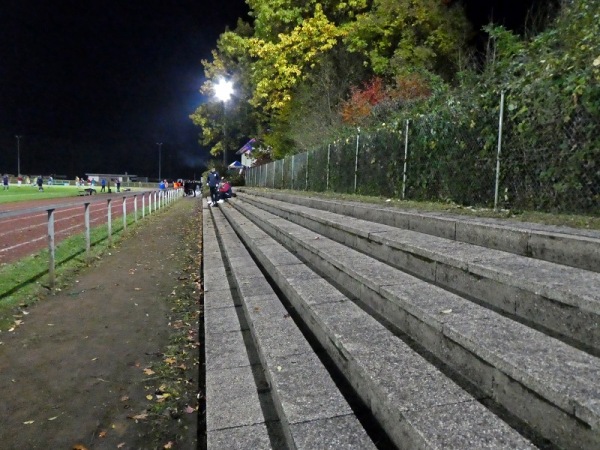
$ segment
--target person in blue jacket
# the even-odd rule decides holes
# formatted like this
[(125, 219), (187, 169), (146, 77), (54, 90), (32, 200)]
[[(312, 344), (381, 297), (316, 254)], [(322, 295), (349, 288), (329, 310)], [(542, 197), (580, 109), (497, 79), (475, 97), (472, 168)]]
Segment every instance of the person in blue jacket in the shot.
[(211, 199), (208, 203), (209, 206), (216, 206), (219, 199), (219, 194), (218, 190), (220, 179), (220, 177), (215, 168), (212, 168), (208, 176), (208, 181), (207, 185), (209, 186)]

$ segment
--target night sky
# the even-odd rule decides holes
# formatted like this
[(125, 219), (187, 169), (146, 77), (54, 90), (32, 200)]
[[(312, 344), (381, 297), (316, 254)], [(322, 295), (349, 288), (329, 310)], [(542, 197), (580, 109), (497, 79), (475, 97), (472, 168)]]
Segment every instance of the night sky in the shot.
[[(152, 178), (158, 178), (158, 142), (162, 142), (162, 176), (172, 178), (198, 176), (210, 154), (198, 144), (198, 130), (187, 117), (204, 100), (198, 91), (204, 78), (200, 59), (209, 58), (218, 36), (227, 26), (234, 27), (238, 16), (247, 19), (247, 6), (243, 0), (63, 0), (50, 1), (29, 0), (1, 0), (0, 10), (0, 172), (17, 173), (17, 140), (14, 135), (20, 135), (20, 167), (23, 174), (56, 174), (71, 177), (91, 172), (116, 173), (131, 173)], [(468, 15), (478, 28), (492, 18), (518, 29), (528, 5), (536, 1), (503, 0), (490, 1), (472, 0), (467, 2)]]
[(169, 177), (190, 177), (199, 173), (209, 153), (198, 144), (198, 131), (188, 117), (204, 99), (198, 92), (203, 80), (201, 59), (210, 57), (210, 51), (226, 25), (235, 26), (237, 17), (247, 15), (245, 0), (66, 0), (50, 1), (28, 0), (2, 0), (0, 8), (0, 172), (17, 173), (17, 141), (14, 135), (20, 135), (21, 172), (25, 174), (51, 173), (73, 177), (87, 172), (130, 173), (158, 178), (158, 142), (162, 142), (162, 175)]

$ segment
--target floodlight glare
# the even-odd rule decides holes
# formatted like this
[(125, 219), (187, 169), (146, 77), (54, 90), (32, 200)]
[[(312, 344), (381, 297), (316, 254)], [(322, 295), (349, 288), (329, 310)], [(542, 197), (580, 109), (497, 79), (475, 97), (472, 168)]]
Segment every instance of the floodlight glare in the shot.
[(233, 83), (230, 81), (224, 79), (220, 79), (218, 83), (214, 87), (215, 95), (219, 100), (223, 102), (227, 102), (233, 93)]

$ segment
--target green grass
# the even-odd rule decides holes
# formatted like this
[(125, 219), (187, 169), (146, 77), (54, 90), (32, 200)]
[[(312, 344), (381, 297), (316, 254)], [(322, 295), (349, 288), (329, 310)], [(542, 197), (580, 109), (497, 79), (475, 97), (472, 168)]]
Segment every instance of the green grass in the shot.
[[(5, 203), (10, 203), (34, 200), (70, 197), (78, 197), (80, 190), (91, 187), (89, 186), (82, 187), (57, 185), (50, 186), (44, 185), (44, 191), (40, 192), (37, 186), (22, 185), (22, 186), (11, 185), (8, 190), (0, 189), (0, 204)], [(149, 190), (147, 189), (139, 188), (127, 188), (133, 191), (142, 190)], [(101, 195), (99, 186), (95, 186), (94, 189), (96, 189), (97, 195)]]
[[(0, 330), (5, 330), (10, 328), (26, 308), (52, 292), (48, 285), (48, 250), (46, 249), (36, 254), (24, 258), (14, 263), (0, 265)], [(89, 266), (110, 248), (108, 240), (108, 228), (106, 224), (90, 230), (91, 247), (90, 252), (90, 261), (87, 260), (85, 250), (85, 238), (84, 234), (75, 235), (61, 242), (55, 249), (55, 290), (60, 289), (66, 285), (84, 268)], [(112, 237), (113, 245), (125, 236), (135, 224), (134, 214), (127, 214), (127, 229), (124, 234), (122, 219), (114, 220), (112, 226)], [(141, 208), (138, 212), (138, 222), (141, 222)]]
[(22, 185), (22, 186), (11, 185), (9, 189), (0, 191), (0, 203), (9, 203), (34, 200), (43, 199), (69, 197), (74, 197), (78, 196), (78, 191), (83, 188), (80, 188), (73, 186), (61, 186), (57, 185), (49, 186), (44, 185), (44, 191), (40, 192), (37, 186)]

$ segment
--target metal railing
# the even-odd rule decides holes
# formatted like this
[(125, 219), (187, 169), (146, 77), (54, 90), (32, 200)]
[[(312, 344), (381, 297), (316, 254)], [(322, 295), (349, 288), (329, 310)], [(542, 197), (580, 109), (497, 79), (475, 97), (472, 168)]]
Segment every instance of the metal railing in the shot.
[[(51, 288), (55, 286), (55, 253), (56, 249), (55, 232), (55, 212), (63, 209), (83, 206), (82, 218), (84, 226), (85, 246), (85, 258), (89, 261), (91, 256), (90, 221), (90, 206), (105, 203), (106, 209), (107, 238), (109, 245), (113, 246), (113, 233), (112, 202), (117, 201), (122, 201), (122, 229), (127, 230), (128, 213), (133, 214), (133, 221), (138, 222), (138, 199), (141, 200), (141, 218), (148, 216), (171, 204), (183, 196), (183, 189), (171, 190), (129, 193), (112, 197), (104, 200), (94, 200), (91, 195), (89, 201), (84, 201), (65, 203), (58, 203), (50, 205), (24, 209), (18, 209), (0, 212), (0, 224), (6, 219), (27, 216), (42, 212), (47, 212), (47, 247), (49, 255), (48, 262), (48, 283)], [(128, 199), (132, 206), (132, 210), (128, 211), (127, 206)]]

